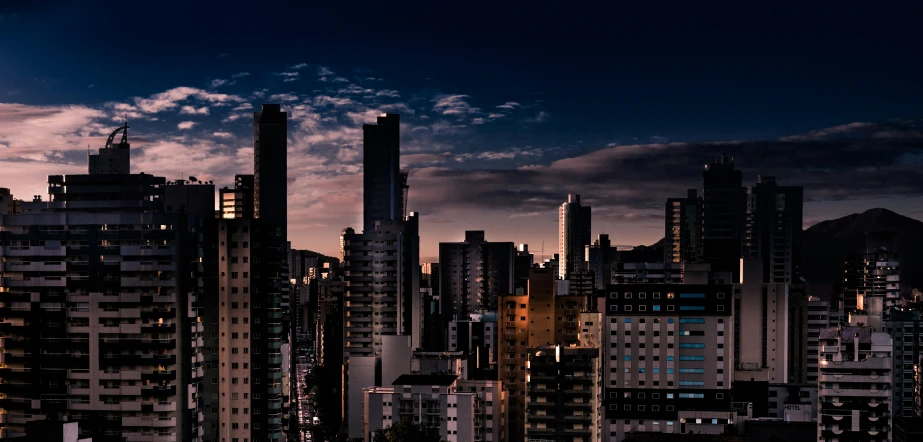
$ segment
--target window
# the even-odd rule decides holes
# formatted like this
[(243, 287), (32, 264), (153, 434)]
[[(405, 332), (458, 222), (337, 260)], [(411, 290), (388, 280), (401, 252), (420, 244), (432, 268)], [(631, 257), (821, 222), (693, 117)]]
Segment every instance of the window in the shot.
[(672, 305), (667, 305), (667, 311), (674, 311), (674, 306)]
[(628, 292), (627, 292), (625, 293), (624, 294), (624, 299), (631, 299), (632, 297), (632, 293)]
[(616, 305), (611, 305), (610, 307), (610, 311), (617, 312), (618, 310), (618, 306)]
[(667, 356), (667, 361), (674, 361), (674, 356), (670, 355)]
[(679, 398), (684, 399), (702, 399), (704, 398), (704, 394), (700, 393), (679, 393)]
[(724, 307), (723, 305), (719, 305), (718, 307), (717, 305), (717, 311), (724, 311)]
[(639, 305), (639, 311), (646, 311), (646, 305)]
[(661, 306), (659, 305), (653, 305), (652, 309), (657, 312), (661, 311)]
[(673, 324), (674, 322), (674, 318), (668, 318), (667, 321), (668, 324)]
[(625, 355), (624, 358), (625, 361), (629, 361), (631, 360), (631, 356), (629, 355)]
[(613, 299), (618, 299), (618, 293), (616, 292), (610, 292), (609, 295), (610, 298)]
[(679, 348), (690, 348), (703, 349), (705, 348), (705, 344), (703, 343), (680, 343)]
[(691, 324), (704, 324), (706, 319), (702, 318), (680, 318), (680, 323), (682, 324), (686, 323)]
[(702, 306), (680, 306), (680, 311), (704, 311), (706, 307)]
[(631, 318), (625, 318), (623, 322), (627, 324), (632, 322)]
[(660, 299), (660, 293), (658, 292), (654, 292), (653, 295), (653, 299)]
[(680, 356), (680, 361), (705, 361), (704, 356)]
[(626, 305), (624, 308), (625, 311), (627, 312), (632, 311), (632, 306), (630, 305)]
[(725, 297), (725, 293), (721, 292), (718, 292), (717, 295), (717, 299), (724, 299)]
[(639, 299), (646, 299), (646, 294), (645, 292), (641, 292), (640, 294), (639, 292)]

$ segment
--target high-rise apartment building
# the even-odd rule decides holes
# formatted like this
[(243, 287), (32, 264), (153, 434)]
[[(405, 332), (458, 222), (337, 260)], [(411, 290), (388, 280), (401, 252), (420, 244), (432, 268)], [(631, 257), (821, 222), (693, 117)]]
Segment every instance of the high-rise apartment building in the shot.
[(252, 442), (276, 441), (283, 438), (283, 419), (288, 417), (285, 411), (289, 394), (288, 383), (290, 332), (283, 315), (290, 290), (286, 212), (287, 116), (278, 105), (264, 104), (261, 112), (254, 112), (254, 167), (253, 192), (249, 191), (249, 177), (236, 179), (235, 185), (242, 207), (250, 207), (246, 200), (252, 194), (252, 214), (247, 210), (222, 211), (218, 226), (218, 295), (211, 306), (216, 312), (214, 320), (205, 325), (213, 343), (209, 348), (214, 364), (206, 367), (206, 376), (217, 388), (208, 405), (210, 415), (217, 416), (206, 431), (206, 441), (223, 442), (246, 439)]
[(602, 376), (600, 348), (591, 347), (565, 347), (557, 345), (530, 349), (526, 373), (525, 441), (546, 440), (553, 441), (564, 440), (578, 442), (595, 442), (601, 439)]
[(360, 234), (344, 231), (341, 240), (346, 285), (343, 353), (344, 385), (342, 398), (345, 425), (352, 437), (363, 427), (364, 387), (382, 387), (382, 336), (401, 335), (410, 337), (409, 348), (420, 348), (423, 323), (423, 304), (420, 288), (419, 245), (419, 218), (417, 213), (405, 214), (405, 209), (408, 171), (400, 169), (400, 117), (394, 113), (379, 116), (376, 124), (363, 124), (364, 192), (364, 231)]
[(747, 188), (745, 255), (750, 258), (762, 260), (764, 283), (786, 283), (791, 284), (800, 282), (801, 274), (803, 202), (803, 186), (778, 186), (775, 177), (760, 176), (756, 186)]
[(385, 114), (377, 118), (377, 124), (363, 124), (363, 191), (364, 231), (372, 232), (376, 221), (393, 220), (402, 220), (405, 214), (403, 193), (406, 186), (407, 172), (400, 169), (400, 116), (396, 114)]
[(873, 332), (868, 326), (851, 326), (823, 329), (820, 335), (820, 366), (818, 384), (818, 419), (817, 440), (824, 442), (859, 440), (874, 442), (892, 441), (892, 407), (890, 390), (892, 377), (892, 338), (886, 333)]
[(558, 279), (567, 279), (572, 271), (582, 268), (585, 264), (585, 248), (591, 243), (591, 207), (582, 205), (579, 194), (568, 194), (568, 201), (562, 204), (559, 210), (559, 231), (560, 261)]
[(899, 308), (891, 308), (889, 318), (884, 324), (883, 331), (889, 334), (893, 339), (892, 368), (893, 379), (891, 388), (892, 396), (893, 415), (908, 418), (916, 416), (914, 409), (915, 396), (914, 391), (915, 362), (919, 362), (921, 351), (923, 332), (921, 328), (921, 311), (917, 309)]
[(696, 189), (688, 189), (686, 198), (671, 198), (667, 200), (665, 210), (665, 226), (664, 261), (673, 263), (698, 262), (702, 257), (702, 198), (698, 196)]
[[(108, 137), (104, 147), (99, 149), (97, 154), (92, 154), (88, 152), (88, 174), (130, 174), (130, 144), (128, 141), (128, 131), (129, 127), (126, 121), (123, 126), (112, 131)], [(115, 143), (115, 136), (122, 131), (122, 136), (119, 142)]]
[(604, 351), (605, 418), (603, 441), (621, 441), (631, 431), (667, 433), (723, 433), (734, 423), (730, 400), (731, 382), (734, 378), (733, 349), (733, 289), (732, 285), (650, 284), (615, 284), (606, 289), (602, 347)]
[(45, 419), (63, 419), (79, 423), (81, 437), (93, 436), (95, 441), (198, 441), (202, 439), (203, 338), (202, 307), (212, 289), (207, 271), (210, 247), (209, 223), (214, 214), (214, 186), (202, 185), (205, 191), (196, 194), (207, 199), (194, 205), (209, 208), (203, 213), (165, 211), (164, 203), (165, 178), (146, 175), (111, 172), (47, 177), (50, 201), (30, 203), (26, 212), (0, 216), (0, 386), (0, 438), (23, 436), (27, 422)]
[(703, 230), (702, 261), (709, 263), (713, 272), (731, 272), (733, 283), (739, 280), (739, 259), (742, 255), (745, 235), (746, 195), (742, 183), (741, 171), (735, 169), (733, 159), (722, 153), (715, 162), (707, 166), (703, 174), (704, 180), (702, 203), (702, 226)]
[(456, 243), (443, 242), (439, 243), (439, 265), (442, 272), (440, 294), (446, 297), (442, 304), (447, 320), (467, 320), (474, 314), (497, 310), (497, 299), (502, 295), (513, 293), (514, 259), (514, 246), (512, 242), (487, 242), (483, 231), (465, 231), (465, 241)]
[(499, 378), (509, 393), (509, 429), (508, 433), (511, 442), (523, 441), (526, 393), (525, 374), (530, 349), (546, 346), (563, 345), (577, 345), (580, 341), (579, 315), (587, 309), (587, 298), (583, 296), (561, 296), (556, 293), (555, 273), (549, 269), (531, 269), (529, 279), (527, 293), (523, 295), (506, 295), (501, 297), (498, 316), (498, 366)]

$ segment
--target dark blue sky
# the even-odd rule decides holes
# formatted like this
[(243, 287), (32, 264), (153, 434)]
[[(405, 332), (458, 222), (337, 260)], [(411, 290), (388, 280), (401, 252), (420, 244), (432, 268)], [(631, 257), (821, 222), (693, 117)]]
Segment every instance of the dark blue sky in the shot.
[[(744, 140), (768, 140), (856, 122), (879, 123), (923, 118), (922, 8), (918, 2), (873, 2), (861, 1), (663, 2), (119, 2), (7, 1), (0, 4), (0, 102), (42, 107), (75, 105), (108, 110), (103, 118), (111, 126), (116, 116), (111, 103), (131, 103), (134, 97), (149, 97), (182, 86), (208, 90), (212, 79), (230, 79), (233, 73), (249, 73), (220, 91), (245, 97), (255, 107), (264, 99), (253, 92), (268, 88), (266, 95), (292, 93), (301, 101), (313, 97), (311, 112), (325, 117), (315, 98), (321, 93), (336, 96), (317, 81), (307, 81), (322, 67), (358, 87), (392, 91), (414, 112), (403, 120), (421, 126), (446, 121), (456, 129), (416, 140), (415, 152), (470, 156), (438, 167), (478, 171), (545, 165), (617, 145)], [(175, 115), (145, 114), (148, 126), (132, 125), (152, 143), (177, 137)], [(226, 131), (245, 141), (248, 121), (221, 120), (213, 110), (190, 130)], [(463, 96), (465, 121), (448, 119), (460, 115), (435, 106), (439, 97)], [(515, 101), (515, 111), (493, 124), (480, 124), (498, 105)], [(279, 74), (304, 62), (299, 81), (284, 82)], [(535, 150), (534, 154), (489, 157), (478, 153), (516, 150)], [(320, 244), (301, 244), (329, 252), (335, 238)], [(492, 227), (460, 222), (450, 230)], [(625, 235), (644, 243), (656, 233)], [(694, 183), (676, 183), (676, 194)], [(553, 237), (554, 230), (530, 239)], [(64, 163), (78, 161), (63, 152)], [(651, 176), (668, 172), (651, 169)]]

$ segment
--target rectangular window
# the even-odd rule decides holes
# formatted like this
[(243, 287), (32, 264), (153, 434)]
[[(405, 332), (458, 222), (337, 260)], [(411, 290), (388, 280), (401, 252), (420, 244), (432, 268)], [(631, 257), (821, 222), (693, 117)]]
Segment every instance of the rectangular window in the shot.
[(701, 343), (680, 343), (679, 348), (690, 348), (703, 349), (705, 348), (705, 344)]
[(632, 318), (625, 318), (624, 321), (624, 323), (630, 323), (632, 322), (631, 319)]
[(702, 306), (680, 306), (680, 311), (704, 311), (706, 307)]
[(667, 321), (668, 324), (673, 324), (674, 322), (674, 318), (668, 318)]
[(704, 356), (680, 356), (680, 361), (705, 361)]
[(681, 374), (704, 374), (704, 369), (702, 368), (680, 368), (680, 370), (679, 370)]
[(684, 399), (702, 399), (704, 398), (704, 394), (700, 393), (679, 393), (679, 398)]
[(701, 293), (681, 293), (679, 298), (705, 298), (705, 295)]
[(704, 324), (706, 319), (702, 318), (680, 318), (680, 323), (682, 324), (686, 323), (695, 324)]
[(674, 356), (670, 355), (667, 356), (667, 361), (674, 361)]
[(659, 305), (653, 305), (653, 311), (659, 312), (660, 310), (661, 312), (661, 306)]

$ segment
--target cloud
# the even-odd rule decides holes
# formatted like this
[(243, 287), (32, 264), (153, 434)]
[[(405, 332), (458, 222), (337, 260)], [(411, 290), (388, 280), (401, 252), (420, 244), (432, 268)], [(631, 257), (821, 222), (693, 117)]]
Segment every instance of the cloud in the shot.
[(289, 69), (296, 70), (297, 70), (303, 69), (309, 66), (307, 63), (300, 63), (289, 67)]
[(180, 111), (180, 115), (209, 115), (209, 108), (205, 106), (201, 107), (197, 109), (192, 106), (183, 106)]
[(300, 72), (281, 72), (273, 74), (283, 78), (283, 82), (291, 82), (296, 81), (298, 80), (300, 76)]
[(197, 122), (189, 121), (184, 121), (177, 124), (177, 128), (181, 130), (185, 130), (190, 129), (197, 124), (195, 123)]
[(498, 106), (495, 108), (512, 111), (521, 106), (520, 103), (511, 101)]
[(453, 95), (440, 95), (433, 99), (434, 105), (433, 110), (445, 116), (453, 115), (458, 116), (466, 116), (472, 114), (477, 113), (481, 110), (472, 106), (466, 101), (469, 97), (468, 95), (457, 94)]
[(216, 58), (221, 59), (229, 56), (229, 53), (225, 52), (217, 55)]
[(233, 134), (229, 132), (222, 132), (218, 131), (220, 132), (214, 132), (211, 134), (215, 137), (220, 138), (233, 138)]
[(328, 68), (322, 66), (317, 69), (317, 74), (319, 77), (323, 77), (333, 75), (335, 75), (335, 72), (334, 72)]
[(225, 79), (217, 78), (218, 79), (213, 79), (208, 85), (212, 88), (217, 88), (228, 84), (230, 82), (229, 81)]
[(236, 79), (242, 78), (250, 75), (249, 72), (240, 72), (232, 75), (231, 78)]
[(374, 94), (378, 97), (399, 98), (400, 96), (399, 92), (395, 90), (391, 90), (383, 89), (384, 90), (380, 90)]
[(299, 100), (298, 96), (290, 93), (284, 93), (280, 94), (274, 94), (269, 97), (269, 101), (276, 102), (284, 102), (297, 101)]
[(543, 111), (539, 111), (534, 117), (526, 119), (526, 122), (531, 123), (539, 123), (544, 122), (550, 119), (550, 114), (547, 112)]
[(146, 115), (151, 115), (175, 109), (181, 103), (189, 100), (202, 102), (217, 106), (221, 106), (244, 102), (243, 98), (239, 96), (205, 91), (201, 89), (189, 87), (177, 87), (161, 93), (155, 94), (147, 98), (136, 97), (132, 98), (133, 104), (118, 102), (110, 102), (105, 105), (115, 112), (116, 116), (123, 114), (136, 118)]
[(67, 162), (59, 156), (70, 151), (80, 151), (85, 152), (87, 145), (98, 145), (104, 142), (111, 128), (97, 121), (107, 115), (102, 111), (81, 105), (39, 106), (11, 103), (0, 103), (0, 157), (7, 161), (31, 160), (38, 161)]

